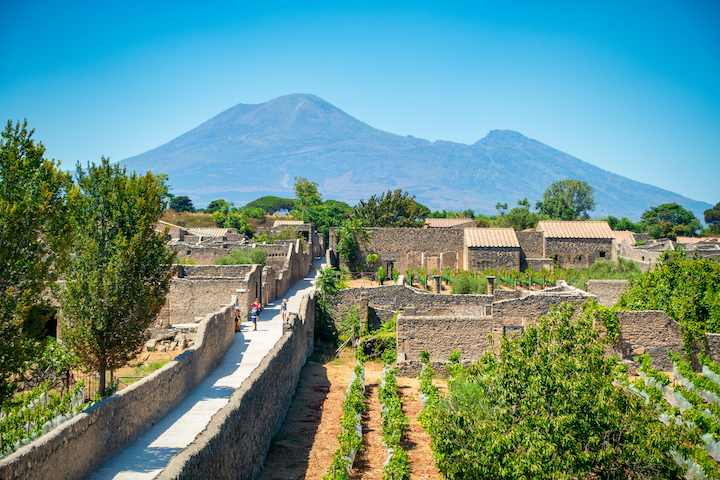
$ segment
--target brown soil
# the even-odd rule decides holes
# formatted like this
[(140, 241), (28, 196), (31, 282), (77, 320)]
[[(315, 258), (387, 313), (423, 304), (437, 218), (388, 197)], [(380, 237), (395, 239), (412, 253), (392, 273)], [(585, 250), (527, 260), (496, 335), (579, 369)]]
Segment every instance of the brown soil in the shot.
[[(355, 363), (354, 352), (346, 348), (337, 359), (327, 361), (319, 354), (314, 355), (301, 371), (300, 380), (286, 418), (278, 434), (273, 438), (267, 458), (258, 480), (321, 480), (326, 475), (338, 445), (337, 437), (340, 432), (339, 420), (342, 413), (342, 405)], [(366, 394), (366, 410), (362, 417), (364, 452), (358, 453), (350, 477), (356, 480), (381, 479), (383, 466), (386, 459), (386, 450), (382, 443), (381, 408), (378, 399), (378, 392), (382, 366), (381, 362), (367, 362), (365, 366)], [(417, 379), (397, 378), (404, 402), (403, 409), (410, 421), (408, 436), (404, 446), (410, 457), (411, 479), (442, 479), (434, 466), (429, 437), (416, 420), (418, 414), (422, 409), (419, 396)], [(442, 388), (446, 385), (440, 380), (435, 383)]]
[(388, 454), (382, 441), (381, 410), (378, 393), (383, 366), (381, 362), (366, 362), (365, 367), (365, 379), (366, 383), (365, 402), (366, 410), (362, 415), (362, 426), (364, 451), (357, 455), (350, 475), (351, 480), (381, 480), (383, 466)]

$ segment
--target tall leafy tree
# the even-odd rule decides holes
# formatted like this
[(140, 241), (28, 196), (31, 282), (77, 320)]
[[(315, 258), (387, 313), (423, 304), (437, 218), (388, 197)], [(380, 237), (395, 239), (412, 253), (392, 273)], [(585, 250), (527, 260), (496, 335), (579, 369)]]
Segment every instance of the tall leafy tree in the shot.
[(23, 373), (25, 362), (33, 351), (34, 335), (43, 327), (46, 317), (42, 294), (52, 286), (68, 263), (68, 253), (72, 238), (69, 217), (75, 193), (70, 175), (58, 169), (59, 163), (43, 158), (45, 147), (32, 139), (33, 131), (27, 131), (27, 122), (13, 124), (9, 120), (0, 141), (0, 402), (13, 392), (13, 380)]
[(593, 318), (588, 314), (576, 315), (572, 304), (563, 304), (518, 336), (501, 340), (498, 356), (491, 349), (476, 363), (465, 368), (456, 361), (452, 369), (447, 394), (431, 401), (421, 416), (421, 422), (431, 435), (433, 451), (438, 468), (449, 479), (583, 478), (588, 479), (658, 479), (679, 478), (680, 470), (669, 453), (685, 442), (690, 428), (682, 424), (666, 426), (660, 421), (653, 405), (647, 405), (642, 397), (629, 391), (627, 378), (618, 364), (617, 357), (606, 358), (605, 341), (593, 325)]
[(383, 194), (378, 197), (373, 195), (368, 201), (361, 200), (354, 209), (354, 217), (360, 221), (364, 227), (421, 227), (426, 216), (430, 213), (428, 209), (417, 203), (414, 195), (410, 196), (408, 192), (403, 192), (400, 188)]
[[(543, 193), (543, 200), (538, 202), (536, 206), (543, 214), (552, 216), (551, 213), (559, 215), (559, 218), (565, 219), (570, 215), (566, 214), (568, 206), (572, 211), (572, 219), (589, 218), (589, 212), (595, 209), (594, 189), (586, 182), (574, 179), (568, 179), (560, 181), (553, 182), (549, 188)], [(560, 199), (564, 200), (565, 206)]]
[(155, 232), (154, 225), (165, 209), (162, 186), (151, 173), (141, 176), (134, 173), (127, 175), (125, 169), (103, 157), (99, 165), (89, 165), (86, 172), (78, 163), (77, 184), (81, 194), (73, 220), (76, 233), (73, 248), (73, 258), (66, 275), (65, 289), (61, 301), (63, 311), (62, 334), (65, 341), (87, 370), (100, 372), (100, 393), (105, 391), (105, 372), (123, 366), (139, 352), (144, 340), (144, 332), (153, 321), (164, 303), (172, 275), (174, 254), (166, 247), (164, 236)]
[[(535, 228), (539, 222), (543, 217), (536, 213), (530, 211), (530, 204), (526, 197), (525, 199), (518, 200), (518, 206), (514, 208), (508, 213), (506, 214), (502, 212), (494, 218), (493, 224), (495, 227), (506, 228), (513, 228), (519, 231), (529, 228)], [(506, 210), (508, 204), (504, 204)]]
[(171, 199), (169, 203), (169, 207), (177, 212), (195, 212), (195, 209), (191, 199), (187, 196), (176, 196)]
[(645, 227), (652, 238), (668, 238), (675, 240), (678, 235), (682, 235), (693, 236), (695, 232), (701, 228), (700, 222), (692, 213), (676, 203), (671, 203), (652, 207), (644, 212), (641, 217), (641, 222)]
[(720, 202), (712, 208), (704, 211), (704, 219), (708, 226), (708, 231), (713, 234), (720, 235)]
[(296, 197), (294, 208), (292, 213), (294, 217), (304, 222), (313, 224), (318, 232), (328, 234), (331, 227), (336, 227), (342, 224), (349, 216), (348, 212), (350, 208), (346, 203), (330, 200), (323, 202), (322, 197), (317, 188), (317, 183), (308, 180), (302, 177), (296, 177), (294, 186)]

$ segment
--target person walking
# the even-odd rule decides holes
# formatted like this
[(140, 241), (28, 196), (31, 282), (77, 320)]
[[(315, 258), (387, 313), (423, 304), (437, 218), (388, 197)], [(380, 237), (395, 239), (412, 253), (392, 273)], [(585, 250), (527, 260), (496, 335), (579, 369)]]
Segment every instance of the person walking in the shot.
[(258, 309), (253, 305), (251, 312), (251, 319), (254, 325), (254, 330), (257, 330), (258, 313)]
[(254, 307), (257, 309), (258, 315), (261, 310), (262, 310), (262, 306), (259, 301), (257, 297), (251, 306)]
[(285, 299), (283, 299), (283, 301), (281, 305), (281, 314), (283, 322), (283, 324), (286, 320), (287, 314), (287, 300)]
[(241, 327), (239, 322), (240, 318), (240, 310), (238, 305), (234, 305), (235, 328), (235, 332), (241, 332)]

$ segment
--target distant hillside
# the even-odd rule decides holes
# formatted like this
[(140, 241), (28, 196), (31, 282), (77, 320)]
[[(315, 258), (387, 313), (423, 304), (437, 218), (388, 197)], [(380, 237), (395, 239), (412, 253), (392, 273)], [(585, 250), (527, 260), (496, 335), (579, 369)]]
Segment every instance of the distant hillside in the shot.
[(318, 183), (323, 196), (352, 204), (389, 189), (401, 188), (415, 195), (420, 202), (433, 209), (459, 209), (472, 208), (481, 213), (495, 213), (496, 202), (515, 203), (518, 199), (527, 197), (533, 204), (553, 181), (569, 178), (585, 180), (595, 188), (598, 206), (593, 216), (600, 217), (609, 214), (637, 219), (647, 207), (672, 202), (680, 203), (702, 219), (702, 212), (711, 205), (608, 172), (513, 131), (491, 131), (486, 137), (471, 145), (398, 136), (371, 127), (316, 96), (296, 94), (280, 97), (259, 105), (238, 104), (164, 145), (121, 162), (133, 170), (168, 174), (175, 195), (189, 195), (196, 204), (206, 204), (217, 198), (225, 198), (240, 205), (266, 195), (292, 197), (294, 177), (301, 176)]

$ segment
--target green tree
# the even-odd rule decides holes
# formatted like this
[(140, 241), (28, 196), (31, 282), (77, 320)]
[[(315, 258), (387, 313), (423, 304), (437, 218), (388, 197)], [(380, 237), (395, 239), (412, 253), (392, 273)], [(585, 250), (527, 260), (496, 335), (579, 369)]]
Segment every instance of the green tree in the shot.
[(338, 254), (343, 261), (345, 261), (352, 269), (356, 266), (358, 259), (358, 254), (361, 249), (368, 244), (370, 238), (370, 234), (362, 225), (358, 219), (350, 219), (345, 221), (342, 227), (335, 230), (335, 235)]
[(704, 211), (704, 219), (708, 226), (708, 233), (720, 235), (720, 202), (712, 208)]
[(188, 196), (176, 196), (171, 199), (169, 203), (169, 207), (177, 212), (189, 212), (194, 213), (195, 211), (192, 201)]
[(295, 188), (296, 197), (295, 206), (292, 213), (294, 217), (299, 219), (306, 223), (313, 224), (318, 232), (328, 234), (330, 228), (339, 226), (349, 217), (348, 212), (349, 207), (346, 203), (330, 200), (323, 202), (321, 195), (317, 189), (317, 184), (301, 177), (296, 177)]
[(354, 210), (354, 218), (358, 219), (364, 227), (421, 227), (428, 211), (415, 202), (415, 197), (400, 189), (396, 189), (378, 197), (373, 196), (367, 201), (361, 200)]
[(543, 202), (539, 201), (536, 204), (536, 209), (542, 214), (553, 220), (573, 220), (575, 217), (575, 212), (574, 210), (563, 197), (551, 197)]
[(154, 176), (156, 180), (160, 186), (162, 190), (162, 201), (167, 202), (171, 201), (175, 196), (171, 193), (172, 189), (168, 182), (170, 177), (166, 174), (155, 174)]
[(545, 204), (554, 198), (558, 199), (562, 198), (568, 206), (573, 212), (572, 219), (589, 218), (589, 212), (595, 209), (594, 189), (586, 182), (573, 179), (568, 179), (560, 181), (554, 182), (544, 193), (543, 200), (538, 202), (536, 206), (543, 214), (550, 215), (546, 212), (553, 212), (562, 216), (567, 215), (565, 206), (558, 200), (554, 200), (547, 206)]
[(103, 157), (99, 165), (89, 165), (85, 172), (78, 163), (76, 178), (81, 197), (72, 220), (76, 231), (72, 261), (66, 275), (65, 289), (61, 299), (63, 313), (61, 327), (64, 340), (86, 369), (100, 373), (100, 393), (104, 393), (106, 371), (119, 368), (135, 357), (143, 345), (145, 331), (155, 319), (164, 303), (174, 271), (173, 266), (174, 254), (166, 247), (164, 236), (155, 232), (154, 226), (165, 208), (162, 187), (151, 173), (141, 177), (134, 173), (127, 175), (125, 169)]
[(607, 221), (612, 230), (619, 231), (631, 231), (635, 233), (643, 233), (644, 229), (643, 225), (634, 223), (626, 217), (619, 219), (613, 216), (608, 216), (605, 220)]
[(536, 213), (530, 211), (530, 205), (527, 199), (518, 200), (518, 206), (512, 209), (509, 213), (496, 216), (493, 222), (495, 227), (506, 228), (513, 228), (519, 231), (531, 228), (535, 228), (542, 217)]
[(230, 204), (224, 199), (218, 199), (211, 201), (208, 205), (204, 210), (205, 213), (213, 214), (217, 211), (226, 211), (229, 207)]
[(280, 211), (285, 211), (290, 213), (294, 207), (295, 199), (287, 199), (274, 196), (265, 196), (252, 201), (247, 204), (246, 207), (253, 208), (260, 208), (267, 214), (272, 215)]
[(680, 471), (669, 452), (685, 442), (685, 435), (691, 429), (683, 424), (666, 426), (660, 422), (653, 405), (647, 405), (644, 398), (629, 391), (627, 378), (616, 357), (606, 357), (606, 342), (594, 327), (592, 315), (576, 315), (572, 304), (563, 304), (520, 335), (501, 339), (498, 357), (491, 349), (476, 363), (464, 368), (459, 362), (452, 365), (448, 394), (430, 402), (421, 415), (421, 422), (429, 433), (437, 467), (448, 479), (587, 478), (658, 479), (679, 478)]
[(644, 212), (641, 217), (641, 222), (648, 232), (651, 238), (668, 238), (675, 240), (678, 235), (693, 236), (695, 232), (701, 228), (700, 222), (692, 213), (676, 203), (671, 203), (652, 207)]
[(0, 178), (2, 185), (0, 192), (0, 269), (0, 359), (0, 403), (13, 392), (15, 380), (24, 374), (24, 364), (32, 354), (35, 336), (44, 326), (47, 315), (42, 314), (48, 305), (41, 295), (51, 288), (69, 262), (68, 252), (72, 240), (71, 225), (68, 219), (75, 196), (70, 175), (59, 169), (59, 163), (43, 158), (45, 149), (42, 143), (35, 143), (32, 137), (34, 131), (27, 131), (27, 122), (13, 124), (9, 120), (0, 140)]

